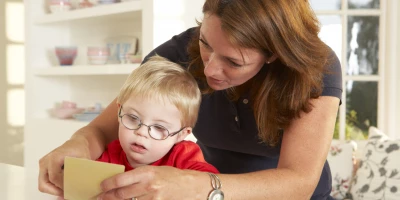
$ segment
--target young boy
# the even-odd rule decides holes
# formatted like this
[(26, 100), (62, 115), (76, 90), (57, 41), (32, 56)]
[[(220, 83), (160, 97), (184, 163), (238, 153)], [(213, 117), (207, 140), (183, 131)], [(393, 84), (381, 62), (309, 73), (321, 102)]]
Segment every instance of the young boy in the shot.
[(151, 165), (156, 166), (167, 165), (182, 169), (190, 169), (215, 173), (218, 173), (217, 169), (206, 162), (200, 149), (195, 143), (188, 141), (184, 141), (184, 138), (190, 134), (197, 119), (201, 98), (201, 94), (195, 81), (191, 74), (177, 64), (169, 61), (159, 56), (153, 56), (144, 64), (132, 72), (121, 89), (117, 101), (119, 108), (119, 139), (110, 143), (103, 154), (98, 159), (98, 161), (125, 165), (125, 170), (128, 171), (143, 165)]

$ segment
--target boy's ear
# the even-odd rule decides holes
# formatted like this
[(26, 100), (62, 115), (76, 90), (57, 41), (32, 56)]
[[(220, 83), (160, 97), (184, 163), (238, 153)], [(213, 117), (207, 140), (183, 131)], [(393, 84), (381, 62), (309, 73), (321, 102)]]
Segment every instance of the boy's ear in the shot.
[(180, 142), (185, 139), (188, 135), (192, 133), (192, 129), (191, 127), (187, 127), (185, 128), (181, 131), (182, 132), (178, 134), (178, 139), (176, 143)]
[(118, 121), (120, 124), (120, 117), (118, 116), (120, 111), (121, 105), (120, 103), (117, 103), (118, 108), (117, 111)]

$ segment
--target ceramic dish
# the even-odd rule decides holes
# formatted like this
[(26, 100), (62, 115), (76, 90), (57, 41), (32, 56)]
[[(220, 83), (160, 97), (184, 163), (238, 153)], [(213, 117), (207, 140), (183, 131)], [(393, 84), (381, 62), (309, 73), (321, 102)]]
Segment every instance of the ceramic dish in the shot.
[(87, 112), (79, 114), (77, 114), (73, 115), (73, 118), (79, 121), (84, 121), (89, 122), (96, 118), (100, 113), (96, 112), (91, 112), (93, 113)]
[(48, 110), (51, 116), (60, 119), (69, 119), (73, 118), (74, 115), (81, 113), (86, 109), (83, 108), (53, 108)]
[(77, 55), (77, 51), (78, 51), (76, 46), (56, 46), (55, 49), (55, 53), (61, 66), (66, 66), (73, 65), (73, 63)]
[(109, 38), (105, 41), (110, 51), (110, 55), (108, 59), (108, 63), (116, 64), (119, 63), (127, 63), (128, 61), (127, 54), (133, 54), (133, 55), (137, 54), (139, 44), (138, 43), (138, 38), (133, 36), (123, 36), (119, 37)]

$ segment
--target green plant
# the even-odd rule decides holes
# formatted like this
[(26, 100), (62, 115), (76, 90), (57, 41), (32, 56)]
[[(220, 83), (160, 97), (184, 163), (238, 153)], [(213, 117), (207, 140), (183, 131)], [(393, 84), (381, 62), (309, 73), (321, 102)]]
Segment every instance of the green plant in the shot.
[[(368, 132), (364, 130), (364, 131), (357, 127), (359, 126), (355, 125), (359, 123), (357, 119), (357, 112), (354, 110), (350, 110), (346, 115), (345, 134), (345, 139), (348, 140), (364, 140), (367, 138), (368, 134)], [(335, 125), (334, 135), (333, 138), (335, 139), (339, 139), (339, 129), (340, 131), (339, 119), (337, 118)]]

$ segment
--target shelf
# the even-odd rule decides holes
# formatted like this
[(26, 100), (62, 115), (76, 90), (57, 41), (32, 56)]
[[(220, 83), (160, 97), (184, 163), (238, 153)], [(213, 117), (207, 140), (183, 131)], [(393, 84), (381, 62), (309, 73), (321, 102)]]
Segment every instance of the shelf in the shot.
[(48, 24), (76, 20), (94, 18), (103, 17), (113, 15), (122, 15), (140, 11), (142, 10), (141, 0), (133, 0), (135, 1), (124, 2), (108, 5), (100, 5), (90, 8), (78, 9), (60, 13), (47, 14), (43, 16), (36, 20), (36, 24)]
[[(39, 134), (39, 138), (47, 138), (46, 140), (54, 142), (60, 144), (60, 145), (70, 138), (76, 131), (85, 126), (89, 124), (89, 122), (84, 122), (71, 119), (65, 120), (53, 118), (31, 118), (27, 124), (30, 129), (32, 129), (36, 136), (33, 137), (35, 140)], [(37, 139), (42, 140), (44, 139)], [(28, 136), (31, 137), (33, 136)]]
[[(44, 118), (36, 118), (31, 120), (34, 122), (34, 126), (39, 130), (43, 130), (43, 127), (47, 127), (46, 128), (49, 132), (54, 133), (56, 132), (64, 137), (66, 137), (65, 140), (66, 140), (77, 130), (89, 124), (89, 122), (77, 121), (78, 120), (68, 119)], [(189, 141), (196, 142), (197, 140), (193, 134), (190, 134), (184, 139)], [(62, 141), (64, 140), (59, 140)]]
[(43, 68), (36, 69), (34, 73), (37, 76), (68, 76), (91, 75), (129, 75), (133, 70), (137, 68), (141, 64), (117, 64), (113, 65), (87, 65), (65, 66), (59, 66)]
[(73, 119), (66, 119), (48, 118), (35, 118), (34, 121), (38, 123), (45, 123), (50, 124), (55, 127), (70, 127), (79, 128), (87, 125), (89, 122), (75, 120)]

